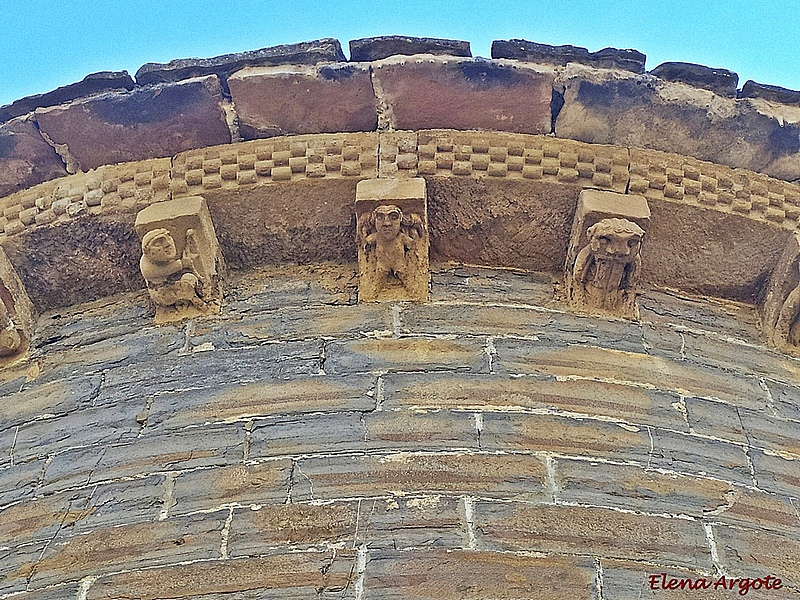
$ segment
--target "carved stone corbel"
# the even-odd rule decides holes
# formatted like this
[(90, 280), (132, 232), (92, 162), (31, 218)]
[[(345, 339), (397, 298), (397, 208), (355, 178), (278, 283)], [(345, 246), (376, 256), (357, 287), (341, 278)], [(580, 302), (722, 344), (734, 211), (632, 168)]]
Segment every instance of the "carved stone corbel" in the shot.
[(381, 179), (365, 180), (358, 183), (356, 193), (356, 207), (359, 269), (359, 302), (388, 301), (427, 301), (430, 282), (426, 184), (423, 178), (401, 179)]
[(584, 190), (580, 193), (565, 266), (565, 289), (568, 302), (575, 310), (592, 314), (637, 318), (638, 312), (635, 301), (636, 290), (641, 270), (640, 248), (649, 223), (650, 213), (645, 197), (595, 190)]
[(156, 310), (155, 324), (172, 322), (197, 316), (219, 313), (221, 305), (224, 264), (211, 218), (205, 200), (201, 197), (185, 197), (179, 199), (155, 203), (139, 212), (136, 219), (135, 228), (142, 242), (142, 257), (140, 261), (140, 268)]
[(35, 321), (35, 310), (16, 271), (3, 250), (0, 247), (0, 359), (6, 359), (20, 355), (28, 349), (33, 332)]
[(764, 332), (770, 345), (790, 355), (800, 356), (800, 240), (796, 233), (790, 240), (771, 274), (760, 310)]

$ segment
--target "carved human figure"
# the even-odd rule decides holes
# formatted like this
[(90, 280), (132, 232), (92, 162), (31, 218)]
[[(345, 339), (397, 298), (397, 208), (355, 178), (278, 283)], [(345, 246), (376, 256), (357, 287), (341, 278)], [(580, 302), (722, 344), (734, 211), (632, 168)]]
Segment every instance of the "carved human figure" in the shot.
[(645, 231), (636, 224), (626, 219), (614, 218), (606, 218), (596, 223), (587, 229), (588, 243), (578, 252), (571, 274), (571, 302), (575, 307), (627, 316), (635, 312), (635, 288), (641, 268), (640, 248)]
[(374, 273), (377, 293), (398, 284), (408, 288), (410, 277), (419, 270), (418, 259), (415, 252), (417, 242), (425, 232), (421, 217), (415, 213), (404, 217), (402, 210), (397, 205), (379, 205), (372, 212), (362, 230), (362, 238), (368, 262), (374, 263)]
[(789, 294), (783, 303), (773, 330), (771, 332), (771, 340), (776, 347), (783, 348), (789, 347), (795, 348), (800, 346), (800, 284), (789, 293)]
[(142, 257), (140, 261), (140, 269), (146, 281), (151, 298), (159, 307), (170, 308), (180, 311), (192, 306), (200, 310), (205, 309), (206, 303), (202, 296), (200, 281), (194, 269), (194, 259), (198, 256), (193, 229), (187, 229), (185, 246), (182, 256), (178, 258), (175, 241), (168, 229), (158, 228), (146, 233), (142, 239)]

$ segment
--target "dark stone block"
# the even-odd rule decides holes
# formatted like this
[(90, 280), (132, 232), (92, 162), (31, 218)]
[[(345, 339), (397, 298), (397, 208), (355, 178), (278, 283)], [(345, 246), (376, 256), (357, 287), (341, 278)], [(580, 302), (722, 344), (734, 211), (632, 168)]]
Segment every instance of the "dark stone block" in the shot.
[(650, 74), (667, 81), (683, 83), (703, 89), (709, 90), (724, 96), (735, 97), (738, 83), (738, 74), (723, 68), (712, 68), (698, 64), (678, 62), (665, 62), (651, 70)]
[(380, 60), (395, 55), (407, 55), (422, 54), (447, 55), (466, 57), (471, 57), (470, 43), (466, 41), (419, 37), (397, 36), (380, 36), (353, 40), (349, 42), (351, 61), (371, 61)]
[(800, 104), (800, 91), (792, 90), (778, 86), (758, 83), (749, 79), (743, 86), (738, 95), (739, 98), (759, 98), (770, 101), (786, 104)]
[(315, 64), (321, 62), (337, 62), (346, 60), (338, 40), (331, 38), (325, 38), (318, 40), (278, 46), (202, 59), (197, 58), (177, 59), (165, 64), (155, 63), (147, 63), (138, 69), (135, 75), (137, 84), (142, 85), (153, 83), (173, 82), (185, 79), (212, 74), (216, 74), (224, 81), (228, 75), (245, 67), (290, 64)]
[(37, 110), (36, 117), (39, 127), (55, 144), (65, 145), (76, 169), (87, 170), (103, 165), (161, 157), (167, 157), (189, 149), (231, 142), (230, 133), (222, 106), (223, 96), (219, 80), (214, 75), (203, 78), (176, 83), (133, 88), (131, 92), (102, 94), (67, 105)]
[(37, 108), (53, 106), (75, 100), (79, 98), (110, 91), (131, 90), (135, 84), (127, 71), (114, 72), (110, 71), (103, 71), (87, 75), (82, 81), (60, 87), (52, 91), (22, 98), (0, 108), (0, 122), (4, 122), (18, 116), (24, 115), (33, 111)]
[(0, 126), (0, 197), (67, 174), (64, 163), (55, 151), (43, 138), (32, 121), (23, 119), (17, 119)]
[(510, 40), (496, 40), (492, 42), (491, 56), (496, 59), (501, 58), (512, 59), (563, 66), (570, 62), (590, 65), (602, 68), (613, 68), (626, 70), (638, 73), (643, 73), (646, 57), (643, 53), (633, 49), (625, 49), (607, 48), (591, 53), (585, 48), (568, 45), (555, 46), (518, 39)]

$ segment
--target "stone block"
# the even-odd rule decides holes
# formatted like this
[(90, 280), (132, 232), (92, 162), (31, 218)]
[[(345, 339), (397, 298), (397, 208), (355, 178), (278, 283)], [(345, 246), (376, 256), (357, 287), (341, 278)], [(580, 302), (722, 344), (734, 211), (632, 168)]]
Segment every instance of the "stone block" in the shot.
[(624, 74), (618, 71), (595, 70), (581, 65), (570, 64), (555, 84), (564, 88), (564, 104), (556, 120), (555, 129), (557, 136), (583, 141), (673, 152), (732, 167), (740, 167), (790, 181), (800, 178), (800, 108), (770, 105), (761, 100), (728, 98), (707, 90), (659, 79), (649, 75)]
[(0, 506), (4, 506), (22, 499), (32, 496), (34, 491), (39, 485), (45, 469), (45, 460), (33, 460), (26, 462), (13, 464), (0, 469)]
[(579, 557), (539, 556), (527, 556), (466, 550), (442, 551), (423, 550), (412, 553), (394, 552), (371, 552), (364, 587), (377, 597), (388, 600), (403, 600), (411, 598), (419, 600), (436, 600), (444, 598), (456, 598), (468, 600), (536, 598), (542, 600), (558, 600), (566, 598), (585, 600), (595, 597), (595, 571), (591, 560)]
[(718, 525), (713, 527), (714, 535), (720, 554), (720, 558), (728, 568), (728, 573), (733, 576), (754, 578), (769, 575), (781, 578), (785, 587), (800, 588), (800, 566), (794, 557), (800, 555), (800, 542), (797, 538), (797, 533), (781, 535), (755, 530), (749, 530)]
[(664, 391), (671, 391), (686, 395), (713, 397), (734, 404), (743, 394), (753, 397), (761, 397), (763, 392), (757, 380), (689, 364), (684, 364), (645, 354), (590, 347), (569, 346), (562, 348), (544, 347), (532, 341), (507, 339), (495, 340), (497, 355), (495, 366), (496, 372), (512, 374), (527, 373), (561, 377), (566, 376), (594, 378), (601, 372), (606, 380), (638, 383)]
[[(431, 298), (432, 302), (454, 301), (480, 304), (485, 298), (502, 296), (508, 303), (540, 305), (544, 305), (552, 300), (555, 278), (547, 273), (531, 273), (515, 270), (495, 269), (470, 266), (448, 266), (440, 265), (432, 271), (432, 285)], [(419, 320), (414, 321), (413, 315), (434, 315), (441, 307), (422, 305), (405, 307), (409, 314), (406, 319), (409, 323), (415, 322), (419, 324)], [(442, 323), (434, 325), (432, 323), (428, 326), (446, 326)], [(515, 318), (509, 315), (513, 324)], [(450, 324), (455, 328), (459, 324)]]
[(519, 503), (498, 503), (476, 502), (475, 507), (475, 528), (479, 531), (478, 542), (484, 549), (578, 554), (651, 561), (710, 570), (712, 565), (705, 534), (701, 523), (683, 519), (627, 513), (608, 509), (565, 506), (530, 505)]
[(646, 56), (636, 50), (628, 49), (605, 48), (595, 52), (590, 52), (585, 48), (568, 45), (555, 46), (533, 42), (521, 39), (497, 40), (492, 42), (491, 55), (493, 59), (512, 59), (537, 63), (564, 66), (571, 62), (585, 64), (600, 68), (620, 69), (640, 73), (644, 72)]
[(38, 108), (53, 106), (73, 101), (79, 98), (107, 92), (126, 90), (130, 91), (134, 86), (134, 82), (127, 71), (103, 71), (87, 75), (82, 81), (63, 86), (49, 92), (30, 96), (19, 99), (6, 106), (0, 107), (0, 123), (33, 111)]
[(429, 371), (469, 371), (478, 372), (487, 370), (485, 355), (480, 345), (471, 339), (458, 340), (417, 338), (408, 337), (396, 339), (367, 339), (338, 342), (332, 342), (326, 345), (325, 371), (329, 374), (338, 375), (359, 372), (424, 370)]
[(239, 131), (244, 140), (290, 134), (374, 131), (377, 126), (377, 105), (367, 65), (331, 64), (322, 66), (307, 66), (247, 68), (236, 72), (227, 81), (239, 120)]
[[(280, 554), (258, 558), (197, 562), (193, 564), (163, 566), (159, 568), (104, 576), (94, 583), (89, 590), (86, 600), (112, 600), (134, 593), (141, 600), (157, 600), (162, 598), (166, 589), (177, 598), (193, 596), (201, 600), (218, 600), (232, 596), (248, 600), (267, 597), (279, 600), (319, 597), (329, 600), (336, 598), (352, 599), (352, 577), (356, 567), (355, 552), (347, 550), (325, 550), (309, 552)], [(198, 589), (203, 591), (204, 596), (197, 596)]]
[(518, 67), (482, 59), (458, 59), (425, 56), (409, 59), (402, 57), (391, 58), (373, 65), (373, 73), (380, 86), (379, 100), (388, 104), (392, 128), (413, 130), (438, 128), (499, 130), (527, 133), (549, 133), (551, 128), (551, 115), (550, 106), (554, 76), (553, 71), (546, 68)]
[(225, 267), (212, 221), (206, 202), (202, 197), (185, 197), (153, 204), (138, 213), (136, 218), (135, 229), (142, 241), (142, 257), (140, 261), (140, 269), (145, 280), (151, 299), (156, 307), (155, 324), (177, 321), (197, 316), (220, 313)]
[(698, 64), (679, 62), (664, 62), (653, 69), (648, 73), (667, 81), (683, 83), (696, 87), (712, 91), (722, 96), (735, 97), (737, 93), (738, 77), (737, 73), (721, 68), (713, 68)]
[(0, 197), (22, 190), (43, 182), (67, 175), (65, 164), (55, 150), (42, 137), (33, 121), (26, 119), (16, 119), (0, 125)]
[(754, 476), (759, 488), (769, 492), (776, 493), (798, 499), (800, 492), (800, 477), (798, 469), (798, 458), (789, 454), (782, 454), (766, 450), (761, 450), (750, 448), (749, 453), (754, 469)]
[(702, 477), (667, 474), (645, 469), (641, 466), (625, 465), (555, 457), (555, 474), (556, 496), (558, 500), (572, 504), (603, 506), (659, 514), (687, 515), (701, 519), (708, 513), (726, 508), (731, 497), (739, 497), (740, 489), (722, 481)]
[(222, 105), (223, 97), (219, 80), (214, 75), (173, 84), (163, 84), (135, 88), (132, 92), (102, 94), (59, 107), (37, 109), (35, 118), (41, 131), (68, 157), (67, 164), (72, 166), (71, 172), (96, 168), (102, 165), (160, 157), (168, 157), (188, 149), (231, 142), (231, 137)]
[(565, 266), (565, 287), (570, 305), (577, 310), (600, 314), (607, 314), (633, 318), (639, 315), (635, 303), (635, 296), (641, 273), (640, 249), (650, 221), (650, 212), (646, 199), (642, 196), (595, 190), (583, 190), (579, 196)]
[(551, 452), (558, 454), (624, 461), (632, 461), (647, 464), (650, 446), (647, 428), (639, 428), (625, 424), (619, 425), (597, 420), (548, 415), (509, 415), (486, 412), (482, 418), (483, 423), (480, 435), (480, 445), (482, 449), (504, 452), (520, 452), (524, 451)]
[(747, 80), (738, 94), (738, 98), (760, 98), (772, 102), (794, 105), (800, 105), (800, 91), (792, 90), (778, 86), (758, 83), (752, 80)]
[(430, 412), (422, 410), (408, 411), (382, 411), (371, 412), (364, 416), (364, 440), (369, 450), (417, 450), (423, 448), (428, 450), (467, 449), (477, 450), (479, 444), (474, 415), (466, 413), (449, 411), (440, 411)]
[(545, 498), (544, 481), (544, 466), (540, 460), (531, 456), (472, 454), (418, 454), (401, 452), (384, 456), (326, 457), (299, 460), (293, 479), (292, 501), (327, 500), (360, 496), (424, 494), (445, 494), (452, 495), (471, 494), (487, 497), (515, 498), (527, 500), (541, 500)]
[(227, 511), (151, 523), (145, 523), (96, 530), (88, 534), (52, 541), (37, 564), (29, 566), (32, 577), (31, 586), (38, 587), (58, 583), (67, 578), (77, 579), (119, 569), (123, 565), (135, 565), (137, 569), (166, 562), (216, 558), (219, 554), (220, 533)]
[(429, 236), (426, 181), (421, 178), (407, 179), (372, 179), (359, 182), (356, 188), (355, 208), (358, 234), (359, 284), (359, 302), (408, 300), (425, 302), (428, 298), (430, 277), (429, 264)]
[(796, 500), (784, 496), (757, 490), (736, 487), (732, 493), (727, 494), (726, 502), (728, 506), (719, 508), (713, 516), (713, 522), (719, 522), (735, 527), (760, 530), (766, 530), (781, 534), (788, 532), (797, 531), (800, 526), (800, 517), (797, 512)]
[(431, 233), (431, 261), (449, 261), (526, 269), (533, 271), (559, 271), (563, 266), (575, 204), (581, 188), (571, 185), (555, 185), (534, 181), (477, 180), (453, 177), (428, 180), (428, 193), (432, 200), (429, 207), (429, 218)]
[(353, 411), (366, 412), (375, 408), (374, 391), (375, 377), (371, 375), (355, 375), (340, 377), (300, 376), (288, 381), (276, 380), (258, 382), (226, 384), (202, 389), (196, 389), (156, 395), (147, 413), (147, 430), (169, 431), (214, 422), (244, 421), (250, 418), (275, 417), (313, 413)]
[(180, 474), (175, 481), (174, 495), (175, 503), (169, 514), (177, 515), (212, 509), (225, 504), (238, 503), (245, 505), (267, 503), (276, 504), (283, 503), (288, 497), (292, 475), (292, 462), (289, 458), (261, 463), (192, 471)]
[(171, 82), (214, 74), (225, 80), (227, 76), (245, 67), (257, 67), (288, 64), (293, 65), (345, 61), (339, 41), (332, 38), (324, 38), (318, 40), (270, 47), (257, 50), (202, 59), (194, 58), (173, 60), (165, 64), (147, 63), (138, 69), (135, 76), (138, 85)]
[(389, 374), (383, 377), (383, 405), (385, 409), (410, 408), (425, 410), (456, 409), (485, 412), (497, 411), (550, 410), (585, 415), (595, 415), (612, 420), (666, 427), (678, 430), (685, 429), (682, 416), (673, 406), (679, 397), (638, 386), (632, 386), (593, 379), (538, 379), (530, 377), (506, 377), (499, 375), (476, 375), (441, 373)]
[(649, 466), (686, 474), (707, 475), (727, 481), (733, 481), (743, 485), (753, 485), (755, 482), (750, 470), (749, 460), (744, 447), (730, 443), (693, 435), (653, 428), (651, 432), (653, 445)]
[(349, 42), (350, 56), (350, 61), (375, 61), (384, 59), (394, 55), (407, 55), (426, 54), (471, 57), (470, 45), (468, 41), (394, 35), (356, 39)]
[(265, 457), (286, 456), (317, 453), (322, 451), (341, 453), (345, 452), (364, 451), (366, 447), (363, 417), (363, 413), (343, 413), (316, 415), (303, 415), (255, 420), (249, 435), (249, 450), (248, 459), (257, 459)]

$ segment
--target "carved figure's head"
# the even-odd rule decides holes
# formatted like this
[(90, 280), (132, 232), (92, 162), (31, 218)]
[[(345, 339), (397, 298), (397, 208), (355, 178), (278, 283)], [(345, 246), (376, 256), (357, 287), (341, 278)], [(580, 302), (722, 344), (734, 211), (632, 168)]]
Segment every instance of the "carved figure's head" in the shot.
[(645, 231), (635, 223), (625, 219), (614, 218), (600, 220), (586, 231), (591, 249), (596, 258), (603, 260), (608, 260), (627, 263), (631, 261), (638, 255)]
[(177, 249), (173, 237), (167, 229), (160, 228), (149, 231), (142, 237), (142, 253), (155, 263), (167, 263), (176, 259), (177, 255)]
[(371, 218), (379, 237), (387, 241), (395, 238), (400, 232), (403, 214), (400, 208), (395, 205), (380, 205), (373, 210)]

